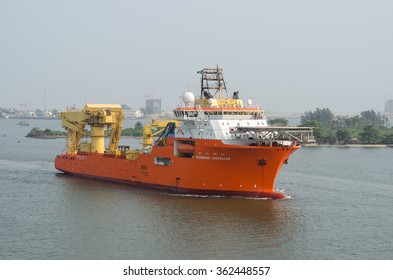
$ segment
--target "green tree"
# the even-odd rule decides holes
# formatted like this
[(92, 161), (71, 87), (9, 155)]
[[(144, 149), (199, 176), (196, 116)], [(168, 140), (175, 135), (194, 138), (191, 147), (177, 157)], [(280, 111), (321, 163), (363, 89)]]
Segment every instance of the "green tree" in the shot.
[(359, 128), (362, 126), (362, 121), (359, 115), (356, 115), (356, 116), (346, 119), (346, 127)]
[(302, 123), (303, 126), (310, 127), (316, 127), (314, 128), (322, 127), (322, 123), (319, 121), (312, 120), (312, 121), (310, 120), (308, 121), (304, 121), (306, 122)]
[(135, 122), (134, 128), (129, 128), (122, 130), (122, 131), (121, 135), (126, 136), (142, 136), (143, 134), (143, 124), (141, 122), (137, 122), (136, 124)]
[(359, 141), (360, 139), (361, 143), (370, 144), (375, 144), (380, 142), (381, 141), (380, 136), (380, 131), (375, 127), (371, 125), (368, 125), (363, 128), (363, 129), (359, 134)]
[(314, 131), (314, 137), (317, 143), (322, 144), (335, 144), (337, 140), (336, 134), (334, 130), (324, 126), (320, 127), (317, 127)]
[(31, 137), (38, 136), (40, 131), (41, 130), (37, 127), (32, 128), (31, 130), (27, 135), (27, 137)]
[(321, 144), (325, 144), (327, 143), (331, 144), (335, 144), (337, 140), (336, 133), (334, 132), (336, 131), (331, 128), (322, 124), (320, 120), (310, 120), (308, 121), (304, 121), (303, 126), (309, 127), (313, 127), (314, 128), (313, 133), (315, 139), (317, 143)]
[(65, 136), (66, 134), (66, 132), (64, 131), (53, 131), (47, 128), (44, 130), (39, 129), (38, 127), (34, 127), (26, 136), (27, 137), (38, 137), (55, 136)]
[(381, 136), (381, 143), (388, 144), (393, 144), (393, 129), (388, 129), (390, 130), (383, 131)]
[(341, 128), (336, 131), (336, 135), (337, 141), (342, 143), (347, 144), (351, 142), (352, 138), (352, 131), (350, 129), (346, 128)]
[(368, 125), (381, 126), (385, 123), (385, 117), (381, 116), (379, 112), (378, 114), (373, 110), (367, 110), (369, 111), (364, 111), (360, 113), (361, 118), (364, 125)]
[(317, 108), (314, 112), (310, 111), (304, 113), (301, 117), (301, 124), (303, 125), (308, 121), (319, 121), (325, 126), (330, 126), (334, 118), (334, 114), (332, 113), (330, 109), (326, 108)]
[(134, 129), (139, 130), (143, 130), (143, 126), (142, 122), (139, 121), (135, 123), (134, 128)]
[(142, 123), (138, 121), (138, 122), (135, 123), (133, 132), (133, 136), (142, 136), (143, 134), (143, 125)]
[(272, 119), (268, 120), (268, 124), (274, 126), (288, 126), (288, 119), (284, 118), (274, 118), (276, 119)]

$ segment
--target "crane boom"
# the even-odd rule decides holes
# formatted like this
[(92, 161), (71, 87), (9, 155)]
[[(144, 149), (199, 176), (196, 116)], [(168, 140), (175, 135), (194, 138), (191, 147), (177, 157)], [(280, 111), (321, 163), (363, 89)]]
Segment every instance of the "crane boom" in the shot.
[[(170, 120), (158, 121), (154, 119), (153, 119), (151, 123), (152, 124), (145, 125), (143, 128), (143, 144), (144, 148), (148, 147), (153, 145), (153, 137), (158, 135), (164, 131), (166, 127), (169, 123), (173, 123), (178, 127), (180, 126), (180, 122), (176, 120)], [(159, 128), (159, 130), (153, 133), (153, 128)]]
[[(111, 132), (110, 141), (108, 147), (108, 153), (113, 154), (116, 152), (120, 139), (122, 124), (124, 117), (121, 106), (117, 104), (86, 104), (84, 109), (61, 112), (58, 114), (62, 121), (62, 126), (67, 129), (66, 144), (66, 154), (77, 154), (78, 148), (83, 152), (105, 153), (104, 138), (104, 133), (105, 127), (111, 127)], [(86, 135), (85, 126), (90, 124), (91, 130), (91, 143), (79, 143), (81, 138)]]

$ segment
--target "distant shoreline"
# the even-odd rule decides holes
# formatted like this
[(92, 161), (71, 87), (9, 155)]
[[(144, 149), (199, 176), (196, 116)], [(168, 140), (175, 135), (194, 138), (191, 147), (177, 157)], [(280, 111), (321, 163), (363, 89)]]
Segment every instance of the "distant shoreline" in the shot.
[[(53, 139), (62, 138), (66, 138), (66, 136), (64, 135), (46, 135), (28, 136), (26, 135), (25, 137), (29, 138), (42, 139)], [(122, 138), (129, 139), (141, 139), (144, 137), (140, 136), (121, 136)], [(105, 138), (109, 138), (111, 136), (105, 136)]]
[(348, 148), (385, 148), (389, 147), (393, 148), (393, 145), (389, 144), (302, 144), (303, 147), (329, 147)]
[(24, 136), (28, 138), (41, 139), (53, 139), (62, 138), (66, 138), (66, 136), (62, 135), (42, 135), (38, 136)]

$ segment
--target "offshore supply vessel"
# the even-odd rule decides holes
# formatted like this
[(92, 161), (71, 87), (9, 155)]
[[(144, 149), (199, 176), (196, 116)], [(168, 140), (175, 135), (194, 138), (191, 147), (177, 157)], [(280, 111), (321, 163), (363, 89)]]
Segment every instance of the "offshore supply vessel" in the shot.
[[(275, 191), (274, 186), (276, 177), (282, 165), (287, 162), (290, 155), (300, 148), (299, 133), (308, 140), (312, 140), (312, 132), (310, 128), (288, 127), (274, 127), (268, 126), (263, 110), (253, 105), (250, 99), (245, 106), (237, 91), (229, 98), (222, 70), (217, 68), (206, 68), (198, 72), (201, 76), (201, 92), (197, 97), (191, 92), (185, 92), (182, 98), (183, 103), (173, 110), (174, 116), (173, 120), (154, 120), (143, 128), (143, 147), (135, 149), (119, 144), (124, 116), (120, 105), (110, 104), (87, 104), (83, 109), (62, 112), (58, 113), (66, 130), (66, 152), (55, 157), (55, 168), (65, 173), (103, 180), (107, 180), (151, 188), (157, 188), (184, 194), (216, 195), (273, 198), (284, 198), (285, 194)], [(87, 134), (86, 125), (90, 126), (90, 142), (80, 140)], [(105, 128), (109, 128), (110, 134), (109, 144), (105, 147)]]

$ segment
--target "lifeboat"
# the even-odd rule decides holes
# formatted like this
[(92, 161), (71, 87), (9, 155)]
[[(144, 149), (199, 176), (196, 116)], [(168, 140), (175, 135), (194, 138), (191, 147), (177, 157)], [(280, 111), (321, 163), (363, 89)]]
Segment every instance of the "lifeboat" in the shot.
[(185, 154), (193, 154), (195, 151), (195, 146), (193, 144), (180, 142), (180, 143), (177, 144), (177, 149), (180, 153)]

